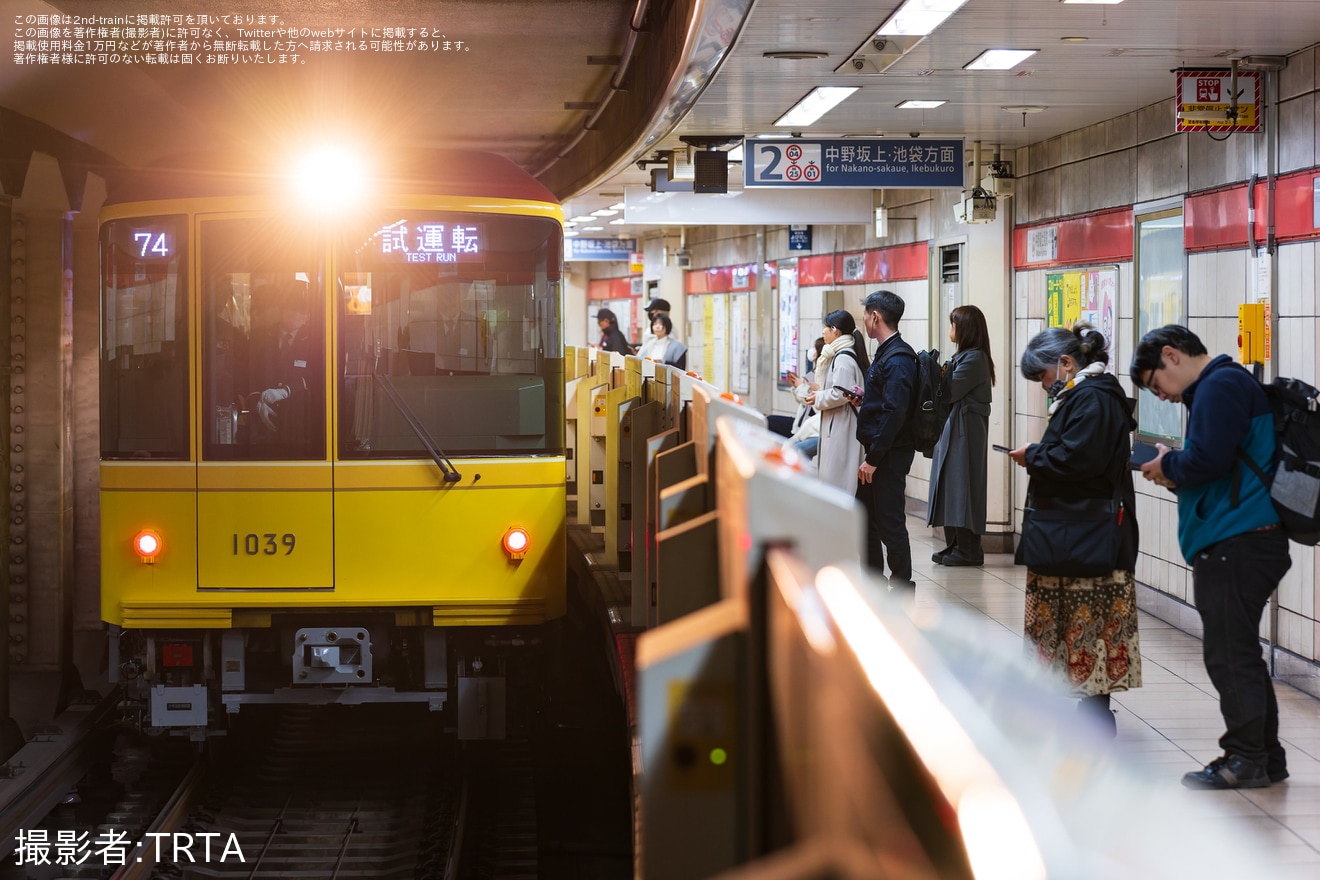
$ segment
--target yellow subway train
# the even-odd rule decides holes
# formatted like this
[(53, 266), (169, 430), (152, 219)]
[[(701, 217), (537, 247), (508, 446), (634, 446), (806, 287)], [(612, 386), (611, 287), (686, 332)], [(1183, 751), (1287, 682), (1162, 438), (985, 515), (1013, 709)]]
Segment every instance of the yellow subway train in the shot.
[(543, 624), (565, 613), (565, 462), (562, 339), (562, 213), (555, 197), (521, 169), (496, 155), (430, 150), (368, 168), (344, 153), (308, 151), (285, 167), (269, 158), (201, 157), (135, 173), (113, 183), (101, 219), (101, 597), (113, 677), (128, 687), (145, 727), (202, 735), (225, 726), (225, 716), (254, 703), (422, 702), (437, 710), (454, 705), (460, 737), (502, 735), (508, 654), (536, 640)]

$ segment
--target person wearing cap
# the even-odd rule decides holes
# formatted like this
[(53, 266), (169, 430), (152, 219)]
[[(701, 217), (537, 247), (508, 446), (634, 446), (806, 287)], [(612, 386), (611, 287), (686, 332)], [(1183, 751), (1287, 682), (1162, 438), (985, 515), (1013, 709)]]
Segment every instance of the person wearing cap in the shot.
[(645, 308), (649, 321), (654, 322), (656, 315), (662, 313), (668, 315), (671, 311), (671, 307), (669, 302), (663, 298), (655, 297)]
[(598, 347), (602, 350), (630, 354), (632, 350), (625, 336), (619, 328), (617, 318), (614, 312), (607, 308), (601, 308), (595, 316), (602, 336)]

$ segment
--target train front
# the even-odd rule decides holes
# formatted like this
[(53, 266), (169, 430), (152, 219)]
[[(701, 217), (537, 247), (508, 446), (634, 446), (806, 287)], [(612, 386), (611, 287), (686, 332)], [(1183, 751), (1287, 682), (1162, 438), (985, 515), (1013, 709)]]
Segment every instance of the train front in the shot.
[(436, 154), (416, 172), (339, 197), (353, 170), (334, 164), (288, 189), (269, 178), (209, 174), (158, 176), (127, 183), (103, 212), (101, 406), (102, 615), (110, 627), (110, 669), (140, 702), (143, 726), (202, 734), (248, 703), (423, 702), (437, 710), (455, 702), (460, 737), (502, 736), (506, 682), (545, 622), (565, 613), (565, 512), (559, 208), (540, 185), (505, 160), (475, 154)]

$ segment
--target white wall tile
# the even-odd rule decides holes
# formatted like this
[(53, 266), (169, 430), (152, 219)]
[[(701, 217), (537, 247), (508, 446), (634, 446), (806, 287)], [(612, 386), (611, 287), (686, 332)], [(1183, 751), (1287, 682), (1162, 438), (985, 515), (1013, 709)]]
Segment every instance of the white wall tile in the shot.
[(1303, 244), (1279, 246), (1276, 265), (1278, 298), (1277, 296), (1277, 317), (1297, 317), (1304, 314), (1302, 303), (1303, 299), (1302, 254), (1305, 249), (1315, 253), (1311, 242)]

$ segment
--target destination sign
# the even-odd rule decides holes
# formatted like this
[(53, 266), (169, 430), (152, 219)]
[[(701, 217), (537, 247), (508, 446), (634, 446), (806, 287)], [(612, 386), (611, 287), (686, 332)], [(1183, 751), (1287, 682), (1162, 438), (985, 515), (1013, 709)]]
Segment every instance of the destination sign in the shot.
[(744, 186), (749, 187), (883, 188), (964, 188), (963, 144), (961, 140), (915, 139), (843, 139), (821, 140), (750, 139), (744, 141)]
[(481, 259), (484, 237), (482, 226), (475, 224), (428, 222), (412, 222), (408, 220), (401, 220), (379, 229), (373, 237), (375, 253), (394, 262), (448, 264)]

